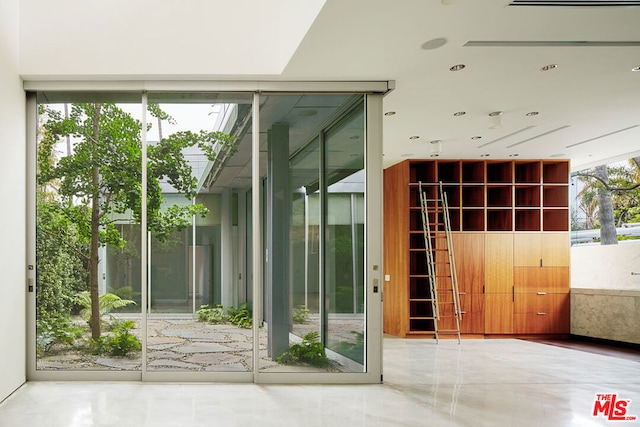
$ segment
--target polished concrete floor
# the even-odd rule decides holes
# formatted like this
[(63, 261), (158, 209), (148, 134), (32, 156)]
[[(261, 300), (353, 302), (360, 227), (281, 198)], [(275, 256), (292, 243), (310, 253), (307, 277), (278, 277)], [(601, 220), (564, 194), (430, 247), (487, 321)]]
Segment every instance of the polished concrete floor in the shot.
[(0, 426), (50, 426), (54, 427), (105, 426), (305, 426), (559, 426), (640, 425), (640, 421), (630, 422), (608, 421), (602, 413), (593, 416), (596, 393), (617, 394), (618, 401), (628, 399), (626, 416), (640, 416), (640, 365), (637, 361), (535, 342), (507, 339), (483, 340), (464, 340), (460, 346), (453, 340), (444, 340), (437, 344), (430, 340), (409, 340), (386, 337), (385, 342), (384, 385), (308, 385), (192, 384), (52, 382), (31, 382), (22, 387), (0, 405)]

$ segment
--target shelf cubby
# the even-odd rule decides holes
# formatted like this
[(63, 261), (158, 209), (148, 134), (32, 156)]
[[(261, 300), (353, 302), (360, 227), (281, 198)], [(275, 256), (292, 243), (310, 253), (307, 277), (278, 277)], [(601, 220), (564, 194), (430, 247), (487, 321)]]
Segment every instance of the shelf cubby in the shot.
[(539, 184), (541, 181), (541, 176), (540, 161), (520, 161), (514, 163), (514, 167), (515, 183), (534, 183)]
[(423, 161), (419, 162), (411, 163), (410, 170), (410, 182), (415, 183), (419, 182), (419, 181), (432, 183), (436, 182), (436, 163), (433, 161)]
[(568, 209), (543, 209), (543, 231), (565, 231), (569, 229), (569, 213)]
[(433, 332), (433, 320), (427, 319), (410, 319), (409, 324), (409, 328), (411, 332)]
[(508, 185), (488, 185), (486, 188), (487, 201), (486, 204), (487, 207), (512, 207), (512, 186)]
[(530, 186), (515, 186), (515, 207), (540, 207), (540, 186), (528, 185)]
[(487, 209), (487, 231), (512, 231), (512, 209)]
[(483, 207), (485, 203), (484, 190), (485, 187), (482, 185), (476, 185), (470, 186), (462, 185), (462, 207)]
[(417, 234), (413, 233), (415, 234), (410, 234), (410, 249), (413, 250), (424, 250), (425, 248), (425, 243), (424, 236), (421, 232), (421, 234)]
[(512, 171), (513, 169), (512, 162), (506, 161), (499, 162), (486, 162), (486, 183), (512, 183)]
[(461, 205), (460, 185), (443, 185), (442, 188), (447, 197), (448, 205), (451, 208), (456, 207), (460, 207)]
[(430, 297), (429, 283), (427, 278), (418, 278), (414, 277), (410, 279), (409, 299), (425, 299)]
[(462, 183), (484, 183), (484, 162), (480, 161), (462, 161)]
[(545, 161), (543, 164), (543, 184), (568, 184), (569, 180), (569, 162)]
[(427, 268), (426, 255), (422, 252), (414, 252), (409, 253), (410, 259), (410, 275), (427, 275), (428, 270)]
[(540, 209), (515, 209), (515, 231), (540, 231), (541, 224), (540, 219)]
[(438, 161), (438, 172), (437, 181), (444, 183), (460, 183), (460, 161)]
[(414, 301), (410, 300), (410, 317), (433, 317), (433, 313), (432, 306), (430, 301)]
[(485, 227), (485, 223), (484, 218), (485, 213), (484, 209), (462, 209), (462, 231), (484, 231)]
[(543, 207), (568, 207), (568, 189), (566, 185), (559, 186), (543, 186)]

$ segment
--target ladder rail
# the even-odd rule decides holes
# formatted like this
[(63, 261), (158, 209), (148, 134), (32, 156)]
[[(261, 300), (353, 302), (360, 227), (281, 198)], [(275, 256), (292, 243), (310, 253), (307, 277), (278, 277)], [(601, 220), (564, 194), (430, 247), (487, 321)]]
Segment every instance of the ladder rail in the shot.
[(422, 217), (423, 235), (425, 242), (425, 248), (431, 298), (431, 302), (434, 326), (434, 334), (437, 343), (439, 339), (438, 332), (438, 322), (440, 319), (440, 315), (437, 296), (437, 278), (433, 256), (433, 250), (428, 209), (428, 199), (422, 187), (422, 181), (418, 182)]
[(447, 195), (444, 191), (442, 181), (439, 182), (439, 187), (443, 210), (443, 217), (445, 228), (448, 261), (452, 296), (453, 302), (453, 306), (457, 335), (459, 345), (461, 341), (460, 330), (460, 320), (462, 316), (460, 309), (461, 305), (460, 303), (459, 294), (454, 252), (452, 243), (451, 226), (448, 201)]

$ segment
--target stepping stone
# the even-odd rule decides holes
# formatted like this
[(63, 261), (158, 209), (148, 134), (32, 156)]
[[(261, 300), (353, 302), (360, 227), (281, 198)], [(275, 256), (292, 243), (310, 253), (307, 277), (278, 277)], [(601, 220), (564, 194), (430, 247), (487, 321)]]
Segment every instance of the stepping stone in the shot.
[(201, 369), (201, 366), (195, 364), (187, 363), (175, 360), (159, 359), (152, 362), (148, 364), (149, 367), (158, 368), (166, 367), (169, 368), (177, 368), (184, 369), (197, 370)]
[(183, 346), (175, 349), (175, 351), (182, 353), (201, 353), (220, 352), (224, 352), (233, 351), (233, 349), (229, 347), (221, 345), (217, 343), (195, 342), (190, 345)]
[(172, 348), (177, 346), (184, 342), (181, 339), (179, 342), (173, 343), (164, 344), (152, 345), (148, 345), (147, 348), (149, 350), (164, 350)]
[(178, 359), (182, 357), (183, 357), (183, 355), (168, 351), (155, 351), (157, 352), (152, 352), (147, 354), (147, 358), (150, 359)]
[(239, 364), (223, 365), (218, 365), (208, 366), (205, 370), (205, 371), (212, 372), (248, 372), (248, 371), (243, 364), (237, 363)]
[(186, 359), (187, 362), (208, 365), (226, 365), (234, 364), (242, 362), (245, 358), (239, 355), (234, 354), (222, 353), (200, 353), (192, 356)]
[(140, 368), (141, 364), (140, 360), (136, 359), (123, 359), (107, 358), (101, 357), (96, 360), (96, 364), (107, 367), (114, 368), (122, 370), (135, 370)]

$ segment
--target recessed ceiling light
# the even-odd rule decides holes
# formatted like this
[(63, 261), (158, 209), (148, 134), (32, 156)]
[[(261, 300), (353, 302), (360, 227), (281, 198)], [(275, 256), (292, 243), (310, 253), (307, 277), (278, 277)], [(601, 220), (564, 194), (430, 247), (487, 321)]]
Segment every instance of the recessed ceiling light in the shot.
[(482, 136), (474, 136), (470, 138), (473, 140), (477, 140), (482, 138)]
[(640, 66), (635, 66), (637, 67), (633, 67), (631, 70), (631, 71), (636, 72), (640, 72)]
[(466, 114), (466, 112), (464, 111), (460, 111), (453, 114), (455, 116), (462, 116)]
[(439, 48), (443, 46), (447, 43), (447, 39), (445, 38), (435, 38), (425, 42), (421, 45), (421, 49), (426, 50), (433, 50)]
[(557, 68), (559, 66), (556, 64), (551, 64), (544, 66), (540, 68), (540, 71), (549, 71)]
[(403, 153), (405, 154), (401, 154), (400, 157), (410, 157), (414, 156), (414, 153)]
[(481, 154), (480, 158), (481, 157), (488, 157), (491, 155), (489, 154)]
[(451, 67), (450, 66), (450, 71), (454, 72), (457, 71), (463, 70), (466, 66), (463, 64), (458, 64)]
[(394, 111), (389, 111), (383, 114), (386, 116), (392, 116), (396, 114), (396, 112)]
[(559, 153), (555, 154), (552, 154), (550, 157), (556, 158), (561, 157), (567, 157), (567, 154), (563, 153)]
[(413, 136), (412, 136), (408, 139), (412, 140), (415, 140), (420, 138), (419, 136), (415, 135)]
[(510, 154), (509, 157), (517, 157), (520, 155), (517, 153), (512, 153), (514, 154)]
[(529, 117), (538, 115), (540, 113), (536, 111), (534, 111), (526, 113), (526, 116), (530, 116)]
[(360, 138), (360, 136), (358, 135), (354, 135), (349, 138), (352, 140), (356, 140)]
[(439, 154), (437, 153), (434, 153), (430, 154), (430, 157), (439, 157)]
[(441, 140), (434, 140), (430, 141), (430, 144), (438, 144), (442, 142)]

